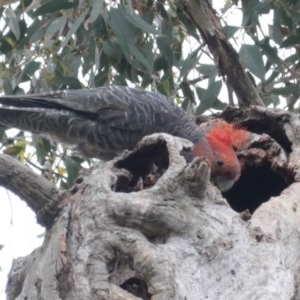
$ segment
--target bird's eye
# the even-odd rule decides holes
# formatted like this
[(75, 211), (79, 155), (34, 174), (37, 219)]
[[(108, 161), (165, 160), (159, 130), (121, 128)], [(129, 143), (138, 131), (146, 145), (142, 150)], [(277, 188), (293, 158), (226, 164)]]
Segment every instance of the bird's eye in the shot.
[(217, 166), (220, 167), (221, 167), (225, 164), (224, 163), (222, 160), (218, 160), (217, 162)]

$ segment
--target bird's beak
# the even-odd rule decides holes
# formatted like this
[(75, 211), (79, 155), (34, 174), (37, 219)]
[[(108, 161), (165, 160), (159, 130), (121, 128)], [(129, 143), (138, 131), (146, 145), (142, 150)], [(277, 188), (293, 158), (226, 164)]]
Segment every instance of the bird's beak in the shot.
[(215, 185), (219, 188), (221, 192), (225, 192), (232, 188), (235, 182), (233, 179), (229, 179), (228, 177), (224, 176), (216, 176), (214, 179), (214, 181)]

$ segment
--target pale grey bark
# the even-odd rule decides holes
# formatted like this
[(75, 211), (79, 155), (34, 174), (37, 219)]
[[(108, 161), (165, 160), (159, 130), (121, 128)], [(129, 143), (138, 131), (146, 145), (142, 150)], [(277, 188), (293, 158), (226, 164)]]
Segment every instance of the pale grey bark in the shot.
[[(144, 139), (133, 152), (95, 168), (90, 174), (77, 183), (76, 187), (64, 198), (67, 204), (59, 218), (47, 232), (43, 246), (35, 251), (29, 256), (15, 261), (10, 274), (7, 289), (9, 299), (151, 299), (186, 299), (190, 300), (207, 299), (299, 299), (300, 239), (299, 183), (294, 183), (279, 196), (271, 199), (256, 210), (250, 220), (244, 221), (241, 215), (233, 211), (217, 189), (209, 183), (209, 168), (207, 162), (198, 158), (188, 165), (179, 153), (184, 148), (186, 152), (192, 145), (187, 141), (164, 134), (155, 134)], [(132, 184), (132, 175), (128, 170), (117, 168), (118, 165), (131, 169), (131, 163), (136, 162), (136, 157), (140, 158), (140, 167), (144, 167), (141, 153), (152, 151), (153, 157), (167, 153), (169, 157), (169, 166), (166, 171), (151, 188), (141, 188), (136, 192), (123, 192), (132, 185), (136, 188), (137, 183)], [(118, 287), (129, 280), (142, 280), (143, 284), (131, 285), (131, 291), (140, 297), (136, 296)]]
[(25, 166), (10, 156), (4, 154), (0, 154), (0, 185), (8, 189), (14, 193), (27, 203), (27, 204), (36, 214), (38, 223), (46, 227), (51, 225), (54, 219), (58, 214), (61, 208), (59, 193), (55, 186), (43, 177), (36, 174), (29, 168)]

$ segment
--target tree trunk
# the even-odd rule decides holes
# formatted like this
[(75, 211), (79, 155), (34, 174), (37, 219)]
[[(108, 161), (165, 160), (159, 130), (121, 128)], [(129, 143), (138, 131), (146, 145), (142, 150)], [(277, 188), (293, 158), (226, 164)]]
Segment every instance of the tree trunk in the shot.
[(204, 159), (197, 158), (187, 164), (182, 154), (191, 151), (191, 142), (164, 134), (154, 134), (143, 139), (135, 149), (121, 157), (96, 167), (83, 177), (79, 178), (70, 192), (59, 195), (65, 207), (47, 230), (43, 245), (27, 257), (15, 260), (10, 273), (7, 288), (8, 299), (161, 299), (300, 299), (299, 289), (300, 275), (300, 237), (299, 183), (292, 183), (278, 196), (259, 206), (253, 213), (237, 213), (231, 208), (216, 187), (212, 186), (209, 181), (210, 172), (209, 163)]

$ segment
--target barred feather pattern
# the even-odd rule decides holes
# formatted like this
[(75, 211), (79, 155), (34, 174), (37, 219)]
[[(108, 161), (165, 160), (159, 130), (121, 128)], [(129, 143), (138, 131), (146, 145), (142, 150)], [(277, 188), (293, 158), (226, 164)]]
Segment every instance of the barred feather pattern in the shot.
[(142, 137), (155, 132), (163, 132), (188, 139), (194, 143), (204, 137), (204, 132), (197, 127), (191, 117), (166, 97), (161, 94), (122, 86), (109, 86), (94, 89), (68, 90), (42, 94), (6, 96), (0, 97), (0, 124), (7, 127), (13, 127), (39, 134), (47, 135), (64, 143), (76, 145), (79, 151), (86, 157), (97, 157), (103, 159), (109, 159), (125, 149), (132, 149)]

